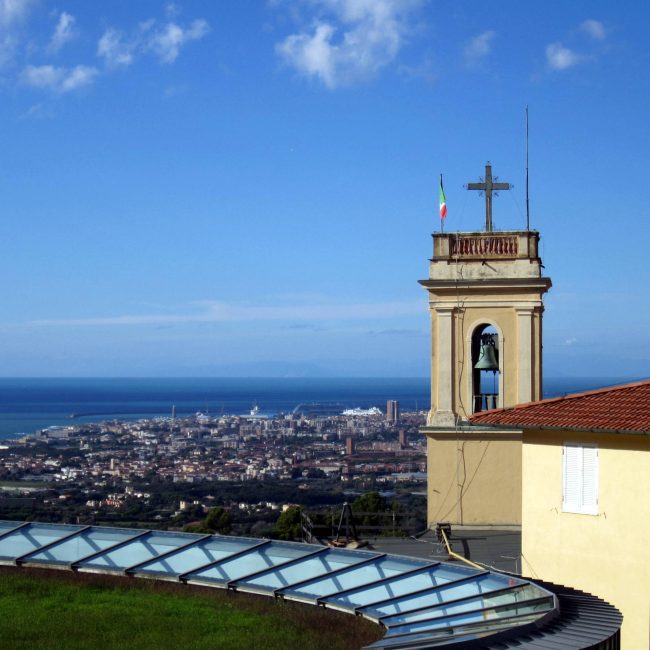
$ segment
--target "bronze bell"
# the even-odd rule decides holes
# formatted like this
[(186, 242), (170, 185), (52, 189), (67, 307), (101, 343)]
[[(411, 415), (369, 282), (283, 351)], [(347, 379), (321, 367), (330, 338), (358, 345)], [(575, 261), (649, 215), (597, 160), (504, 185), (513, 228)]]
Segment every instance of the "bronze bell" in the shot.
[(474, 367), (474, 369), (491, 371), (495, 372), (499, 370), (499, 366), (496, 349), (493, 340), (487, 341), (484, 339), (481, 346), (478, 360)]

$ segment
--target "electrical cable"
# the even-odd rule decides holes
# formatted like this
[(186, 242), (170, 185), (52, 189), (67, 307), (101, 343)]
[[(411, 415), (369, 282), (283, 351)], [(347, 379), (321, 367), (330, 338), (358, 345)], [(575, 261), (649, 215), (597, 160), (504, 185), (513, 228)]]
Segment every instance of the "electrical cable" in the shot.
[[(445, 513), (442, 519), (443, 520), (449, 515), (458, 504), (462, 497), (467, 491), (471, 485), (484, 459), (490, 444), (490, 440), (485, 447), (483, 451), (482, 455), (467, 486), (461, 494), (461, 496), (457, 502), (453, 504), (449, 510)], [(464, 480), (468, 479), (467, 478), (466, 473), (465, 456), (464, 446), (468, 442), (464, 440), (461, 450), (461, 457), (463, 461), (464, 473)], [(464, 488), (464, 482), (463, 485)]]
[(463, 225), (462, 224), (462, 219), (464, 215), (468, 195), (467, 194), (463, 194), (463, 199), (461, 203), (458, 220), (459, 222), (459, 226)]
[(525, 218), (525, 215), (517, 199), (514, 191), (508, 193), (510, 197), (514, 203), (516, 208), (518, 212), (521, 217)]
[[(465, 356), (464, 321), (466, 313), (465, 300), (461, 300), (460, 293), (460, 285), (463, 279), (464, 265), (460, 263), (460, 241), (459, 232), (449, 234), (455, 239), (454, 256), (456, 303), (455, 317), (458, 326), (453, 328), (453, 332), (460, 332), (461, 337), (460, 354), (456, 368), (458, 377), (457, 386), (457, 392), (459, 411), (467, 417), (468, 411), (464, 403), (462, 386), (466, 360)], [(456, 484), (459, 491), (455, 502), (445, 514), (443, 520), (460, 504), (460, 518), (461, 524), (463, 519), (462, 506), (463, 497), (473, 481), (491, 443), (487, 443), (480, 460), (467, 486), (467, 470), (465, 454), (465, 441), (461, 444), (459, 436), (459, 417), (457, 413), (454, 422), (454, 430), (456, 434), (456, 448), (457, 458), (455, 474)], [(454, 484), (454, 479), (452, 478), (434, 518), (436, 522)], [(464, 195), (459, 216), (459, 222), (462, 218), (468, 195)], [(453, 348), (457, 348), (456, 336), (452, 344)], [(461, 463), (463, 476), (461, 483), (460, 476)], [(454, 350), (452, 349), (452, 358)]]
[[(455, 423), (457, 457), (456, 468), (456, 484), (459, 489), (459, 493), (456, 501), (445, 513), (442, 518), (443, 521), (456, 507), (460, 505), (460, 522), (463, 522), (463, 498), (473, 482), (483, 462), (492, 441), (487, 442), (480, 459), (467, 485), (467, 469), (465, 453), (466, 440), (461, 444), (458, 434), (459, 428), (459, 422), (457, 417)], [(463, 265), (459, 264), (459, 256), (458, 233), (456, 233), (455, 260), (456, 275), (455, 282), (457, 316), (460, 320), (461, 344), (458, 374), (458, 400), (462, 411), (467, 416), (467, 411), (463, 401), (462, 380), (465, 364), (465, 348), (463, 334), (464, 333), (465, 301), (460, 299), (460, 282), (463, 278)], [(453, 486), (453, 477), (452, 479), (434, 519), (440, 522), (439, 515)], [(460, 479), (460, 471), (462, 463), (462, 483)]]
[[(459, 281), (463, 278), (463, 265), (459, 266), (459, 243), (457, 234), (456, 257), (456, 306), (460, 329), (460, 355), (458, 369), (458, 384), (457, 391), (460, 410), (467, 417), (467, 411), (463, 401), (462, 380), (465, 364), (464, 326), (465, 310), (465, 301), (463, 300), (461, 306)], [(459, 507), (459, 520), (462, 525), (463, 522), (463, 504), (464, 484), (467, 477), (465, 455), (465, 441), (461, 445), (458, 433), (459, 429), (457, 416), (455, 424), (457, 464), (456, 462), (456, 476), (457, 498), (456, 502), (452, 508)], [(463, 469), (463, 480), (461, 484), (460, 480), (459, 471), (462, 462)], [(447, 517), (448, 512), (443, 519)]]
[[(454, 232), (453, 236), (456, 239), (454, 260), (456, 273), (455, 278), (456, 302), (456, 307), (460, 315), (461, 313), (464, 320), (464, 301), (461, 303), (459, 291), (459, 279), (462, 279), (462, 271), (463, 265), (459, 265), (459, 234)], [(444, 505), (450, 492), (454, 485), (454, 478), (452, 478), (446, 492), (440, 503), (439, 509), (434, 517), (434, 521), (439, 521), (438, 516)], [(456, 447), (458, 451), (459, 440), (457, 434), (458, 430), (458, 418), (455, 418), (454, 424), (456, 435)], [(461, 346), (461, 377), (464, 361), (464, 346)], [(465, 408), (462, 399), (462, 393), (460, 390), (460, 380), (459, 382), (459, 400), (464, 412)], [(461, 460), (459, 457), (456, 466), (456, 483), (458, 486), (458, 471)], [(451, 508), (453, 509), (458, 504), (458, 499)], [(464, 322), (461, 319), (461, 330)]]
[[(526, 562), (527, 566), (530, 570), (532, 574), (532, 577), (536, 579), (540, 579), (539, 575), (536, 573), (528, 559), (524, 556), (523, 551), (520, 556), (522, 560)], [(523, 575), (523, 564), (522, 562), (521, 569), (521, 575)]]

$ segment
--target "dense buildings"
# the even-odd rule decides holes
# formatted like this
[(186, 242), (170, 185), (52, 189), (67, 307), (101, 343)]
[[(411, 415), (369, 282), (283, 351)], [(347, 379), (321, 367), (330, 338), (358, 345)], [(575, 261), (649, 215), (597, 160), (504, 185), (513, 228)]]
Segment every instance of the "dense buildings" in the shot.
[[(287, 501), (315, 505), (337, 504), (344, 500), (343, 490), (389, 489), (423, 482), (425, 465), (424, 444), (416, 435), (410, 445), (401, 444), (399, 431), (386, 422), (382, 414), (326, 417), (280, 416), (274, 418), (229, 416), (213, 417), (198, 414), (189, 418), (143, 420), (135, 422), (105, 422), (100, 424), (48, 429), (0, 449), (0, 519), (9, 515), (32, 517), (35, 512), (54, 521), (124, 521), (162, 526), (177, 526), (201, 514), (201, 510), (217, 504), (231, 508), (242, 522), (254, 523), (277, 519), (277, 511)], [(407, 412), (399, 429), (416, 431), (425, 416)]]

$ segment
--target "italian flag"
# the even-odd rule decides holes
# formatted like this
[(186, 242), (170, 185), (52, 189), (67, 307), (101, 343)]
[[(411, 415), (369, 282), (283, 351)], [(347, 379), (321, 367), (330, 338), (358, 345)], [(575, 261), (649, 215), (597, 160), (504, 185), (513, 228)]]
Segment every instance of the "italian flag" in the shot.
[(439, 201), (440, 199), (440, 217), (442, 221), (446, 218), (447, 212), (446, 200), (443, 187), (442, 174), (440, 176)]

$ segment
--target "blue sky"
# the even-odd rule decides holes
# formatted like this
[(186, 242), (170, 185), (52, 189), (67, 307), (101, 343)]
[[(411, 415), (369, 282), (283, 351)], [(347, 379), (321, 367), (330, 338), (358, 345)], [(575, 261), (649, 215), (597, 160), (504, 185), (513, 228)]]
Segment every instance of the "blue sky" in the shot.
[(546, 376), (649, 376), (648, 290), (650, 131), (647, 114), (650, 88), (649, 4), (640, 2), (448, 3), (421, 0), (296, 0), (195, 2), (0, 0), (1, 192), (2, 200), (0, 355), (2, 376), (199, 376), (224, 375), (427, 376), (430, 344), (426, 294), (416, 281), (426, 277), (432, 230), (438, 229), (437, 179), (444, 172), (448, 209), (447, 230), (481, 229), (484, 200), (462, 186), (480, 177), (488, 159), (498, 177), (516, 186), (495, 199), (494, 218), (497, 230), (524, 227), (524, 106), (530, 109), (530, 183), (532, 226), (541, 231), (543, 261), (554, 285), (545, 302), (544, 358)]

